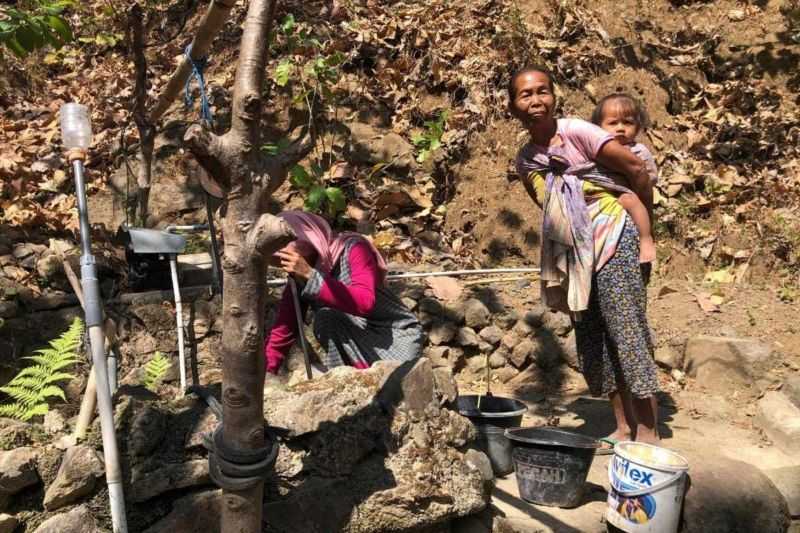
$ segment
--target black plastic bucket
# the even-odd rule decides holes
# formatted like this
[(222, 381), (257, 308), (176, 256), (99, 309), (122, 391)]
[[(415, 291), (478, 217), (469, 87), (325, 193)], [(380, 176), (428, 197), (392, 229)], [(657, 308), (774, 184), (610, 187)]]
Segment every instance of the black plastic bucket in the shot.
[(514, 428), (506, 430), (506, 435), (513, 444), (512, 456), (520, 495), (524, 500), (538, 504), (561, 507), (574, 507), (580, 504), (583, 498), (586, 478), (599, 444), (594, 438), (554, 428)]
[[(511, 444), (505, 434), (507, 428), (518, 427), (527, 408), (524, 403), (513, 399), (495, 396), (464, 395), (457, 398), (457, 407), (460, 414), (468, 418), (476, 428), (478, 434), (477, 445), (489, 457), (494, 473), (499, 476), (504, 476), (514, 471), (514, 467), (511, 456)], [(480, 410), (477, 406), (480, 397)]]

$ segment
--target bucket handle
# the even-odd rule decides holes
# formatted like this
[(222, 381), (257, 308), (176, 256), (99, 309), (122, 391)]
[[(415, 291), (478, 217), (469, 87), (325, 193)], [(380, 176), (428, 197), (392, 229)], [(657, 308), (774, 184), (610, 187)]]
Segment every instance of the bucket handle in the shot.
[[(679, 480), (685, 473), (684, 471), (679, 471), (661, 482), (649, 487), (627, 491), (623, 490), (618, 490), (612, 483), (612, 488), (619, 494), (624, 497), (635, 497), (660, 490), (665, 487)], [(612, 470), (613, 472), (613, 460), (609, 462), (608, 470), (609, 474), (609, 480), (613, 479)]]

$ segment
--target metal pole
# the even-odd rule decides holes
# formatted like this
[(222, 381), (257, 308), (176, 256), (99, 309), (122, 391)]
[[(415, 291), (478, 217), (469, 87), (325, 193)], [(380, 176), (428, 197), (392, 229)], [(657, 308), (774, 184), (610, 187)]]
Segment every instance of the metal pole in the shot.
[(98, 410), (100, 417), (103, 449), (113, 528), (113, 533), (128, 533), (125, 511), (125, 504), (118, 450), (114, 426), (114, 415), (109, 384), (109, 379), (104, 350), (105, 344), (102, 305), (94, 257), (91, 253), (91, 241), (83, 169), (83, 162), (81, 158), (74, 158), (73, 164), (76, 186), (82, 252), (81, 259), (81, 283), (84, 295), (86, 324), (89, 334), (96, 384)]
[(295, 311), (295, 316), (298, 328), (298, 334), (303, 352), (306, 372), (308, 381), (312, 379), (312, 372), (309, 352), (305, 337), (299, 297), (296, 284), (294, 279), (290, 277), (289, 280), (289, 285), (293, 300)]
[(175, 303), (179, 354), (180, 376), (181, 388), (182, 394), (186, 389), (186, 370), (184, 350), (184, 336), (182, 316), (182, 304), (177, 271), (177, 254), (170, 254), (170, 266)]

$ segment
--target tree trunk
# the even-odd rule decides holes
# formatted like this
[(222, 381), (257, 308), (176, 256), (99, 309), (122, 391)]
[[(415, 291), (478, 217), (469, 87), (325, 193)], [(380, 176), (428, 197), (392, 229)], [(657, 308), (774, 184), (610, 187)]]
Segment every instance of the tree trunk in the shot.
[[(260, 124), (267, 49), (276, 0), (251, 0), (244, 28), (233, 96), (232, 130), (220, 137), (196, 124), (186, 132), (185, 140), (190, 150), (212, 179), (225, 193), (225, 214), (221, 224), (225, 242), (222, 263), (224, 277), (222, 354), (223, 358), (223, 420), (222, 439), (226, 448), (248, 451), (264, 447), (263, 382), (265, 367), (263, 352), (263, 332), (266, 286), (266, 258), (293, 239), (290, 228), (279, 218), (263, 213), (269, 196), (286, 179), (288, 168), (310, 152), (315, 140), (314, 128), (308, 129), (279, 156), (265, 157), (261, 152)], [(254, 533), (262, 530), (263, 482), (253, 488), (241, 491), (224, 491), (222, 518), (222, 533)]]

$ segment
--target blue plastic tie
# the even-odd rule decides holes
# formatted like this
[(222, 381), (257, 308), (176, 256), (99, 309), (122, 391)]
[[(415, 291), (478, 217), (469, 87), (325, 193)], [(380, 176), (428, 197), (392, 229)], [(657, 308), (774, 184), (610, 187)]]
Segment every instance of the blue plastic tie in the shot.
[(197, 80), (199, 88), (201, 103), (200, 114), (202, 119), (209, 122), (213, 121), (209, 103), (205, 89), (205, 85), (203, 72), (206, 67), (208, 62), (207, 57), (200, 58), (195, 61), (191, 56), (191, 43), (185, 48), (185, 54), (192, 67), (192, 73), (185, 85), (185, 103), (187, 107), (192, 107), (194, 99), (190, 90), (190, 85), (193, 78)]

